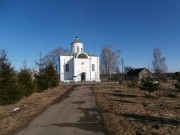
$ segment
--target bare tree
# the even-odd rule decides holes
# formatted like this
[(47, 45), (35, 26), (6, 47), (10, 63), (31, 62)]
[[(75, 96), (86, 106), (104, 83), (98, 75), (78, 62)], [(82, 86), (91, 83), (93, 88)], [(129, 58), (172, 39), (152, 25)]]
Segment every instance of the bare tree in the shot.
[(156, 75), (157, 78), (160, 79), (160, 77), (164, 76), (163, 72), (164, 74), (167, 70), (167, 67), (165, 61), (166, 61), (165, 57), (162, 57), (161, 54), (161, 50), (159, 48), (155, 48), (153, 54), (153, 58), (154, 58), (152, 62), (152, 66), (153, 70)]
[(124, 72), (126, 75), (128, 71), (134, 68), (130, 66), (125, 66), (124, 68)]
[(101, 62), (101, 67), (100, 65), (101, 71), (101, 73), (106, 73), (107, 77), (107, 79), (110, 79), (111, 78), (111, 74), (117, 70), (117, 68), (119, 65), (120, 49), (116, 49), (115, 46), (111, 45), (108, 45), (104, 47), (103, 46), (100, 58)]
[(38, 63), (37, 61), (36, 64), (38, 64), (40, 68), (44, 68), (45, 67), (50, 63), (52, 63), (56, 69), (57, 71), (59, 64), (59, 55), (64, 54), (62, 53), (67, 53), (70, 51), (65, 49), (58, 47), (60, 48), (57, 48), (52, 51), (51, 51), (43, 57), (41, 59), (41, 55)]

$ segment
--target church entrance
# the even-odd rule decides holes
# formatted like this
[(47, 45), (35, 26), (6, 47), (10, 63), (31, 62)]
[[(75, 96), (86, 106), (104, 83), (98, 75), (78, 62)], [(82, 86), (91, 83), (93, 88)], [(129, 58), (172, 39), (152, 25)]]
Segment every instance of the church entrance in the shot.
[(85, 81), (86, 79), (86, 73), (84, 71), (81, 75), (81, 81)]

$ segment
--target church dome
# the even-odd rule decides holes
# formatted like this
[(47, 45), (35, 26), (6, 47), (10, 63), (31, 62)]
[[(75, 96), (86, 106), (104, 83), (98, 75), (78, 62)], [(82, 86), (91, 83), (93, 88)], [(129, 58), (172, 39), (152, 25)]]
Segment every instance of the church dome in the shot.
[(76, 35), (76, 38), (74, 42), (72, 42), (72, 44), (75, 43), (81, 43)]

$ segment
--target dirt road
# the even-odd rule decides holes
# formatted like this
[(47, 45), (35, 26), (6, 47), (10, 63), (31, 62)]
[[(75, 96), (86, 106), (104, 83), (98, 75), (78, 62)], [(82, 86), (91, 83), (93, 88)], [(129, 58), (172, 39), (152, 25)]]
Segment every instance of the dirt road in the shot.
[(17, 133), (16, 135), (105, 135), (105, 131), (102, 125), (101, 117), (100, 117), (96, 103), (95, 98), (90, 87), (90, 85), (79, 85), (81, 86), (76, 86), (71, 93), (65, 97), (64, 98), (60, 103), (55, 104), (51, 106), (45, 111), (31, 122), (25, 129)]

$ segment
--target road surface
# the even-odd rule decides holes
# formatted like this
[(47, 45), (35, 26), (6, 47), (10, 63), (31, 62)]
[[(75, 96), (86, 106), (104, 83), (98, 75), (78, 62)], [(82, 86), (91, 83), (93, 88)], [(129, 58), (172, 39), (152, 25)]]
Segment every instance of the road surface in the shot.
[(25, 129), (21, 131), (14, 135), (105, 135), (104, 129), (102, 125), (102, 121), (96, 104), (95, 98), (90, 87), (90, 85), (79, 85), (81, 86), (76, 86), (69, 95), (68, 95), (59, 103), (55, 104), (51, 106), (31, 122)]

